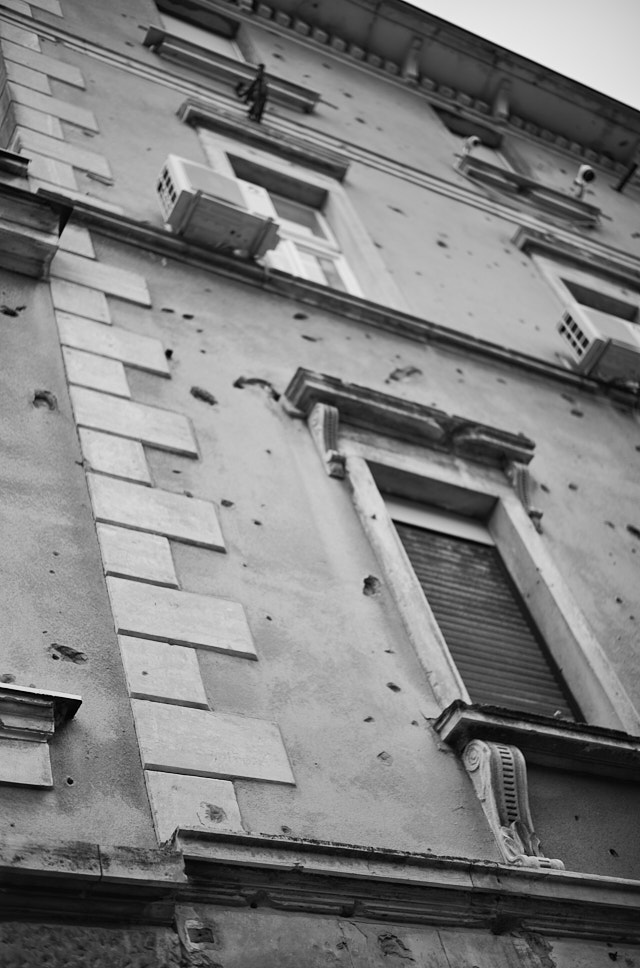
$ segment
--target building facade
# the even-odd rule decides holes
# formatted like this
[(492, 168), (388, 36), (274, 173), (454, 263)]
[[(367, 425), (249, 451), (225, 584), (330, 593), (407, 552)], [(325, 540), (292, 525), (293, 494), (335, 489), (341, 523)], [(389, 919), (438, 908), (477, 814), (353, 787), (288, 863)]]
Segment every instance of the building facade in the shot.
[(2, 140), (0, 155), (0, 304), (3, 369), (3, 641), (0, 674), (0, 812), (2, 819), (2, 966), (210, 966), (214, 968), (359, 968), (411, 964), (432, 968), (595, 968), (640, 965), (640, 684), (638, 650), (640, 299), (640, 113), (397, 0), (326, 0), (322, 2), (7, 0), (0, 5)]

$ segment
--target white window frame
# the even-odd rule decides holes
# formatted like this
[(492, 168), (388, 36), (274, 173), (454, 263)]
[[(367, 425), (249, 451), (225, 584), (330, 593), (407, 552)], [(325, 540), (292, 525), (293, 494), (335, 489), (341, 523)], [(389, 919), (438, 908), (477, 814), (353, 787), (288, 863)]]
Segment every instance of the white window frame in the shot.
[(638, 306), (638, 318), (632, 322), (640, 327), (640, 283), (634, 292), (631, 285), (621, 281), (617, 281), (613, 275), (608, 279), (606, 268), (600, 270), (594, 267), (593, 272), (583, 265), (571, 264), (568, 257), (566, 262), (551, 256), (532, 253), (531, 259), (547, 283), (559, 299), (563, 309), (574, 307), (589, 311), (590, 307), (578, 301), (563, 281), (564, 279), (610, 296), (622, 302)]
[[(336, 180), (270, 154), (259, 149), (240, 144), (220, 134), (201, 128), (199, 132), (208, 164), (216, 171), (232, 178), (237, 178), (231, 159), (238, 158), (286, 178), (289, 183), (300, 183), (302, 196), (311, 193), (324, 197), (325, 201), (319, 212), (336, 241), (338, 251), (323, 246), (306, 237), (298, 239), (285, 227), (281, 234), (283, 241), (274, 252), (266, 254), (265, 264), (303, 278), (307, 278), (294, 249), (299, 246), (330, 256), (335, 263), (348, 293), (400, 311), (407, 311), (406, 302), (385, 266), (342, 186)], [(268, 196), (268, 189), (262, 189), (256, 195), (256, 203), (260, 205), (260, 214), (268, 215), (281, 223)]]
[(437, 701), (443, 710), (456, 700), (471, 703), (470, 697), (402, 544), (370, 465), (378, 465), (394, 482), (393, 492), (415, 500), (417, 493), (424, 492), (426, 504), (435, 488), (439, 494), (466, 494), (465, 502), (493, 508), (486, 523), (503, 561), (587, 722), (636, 735), (640, 730), (640, 717), (521, 503), (502, 474), (482, 467), (471, 467), (465, 462), (407, 452), (408, 448), (387, 449), (384, 445), (346, 436), (340, 440), (355, 507), (377, 557), (412, 644), (427, 675)]

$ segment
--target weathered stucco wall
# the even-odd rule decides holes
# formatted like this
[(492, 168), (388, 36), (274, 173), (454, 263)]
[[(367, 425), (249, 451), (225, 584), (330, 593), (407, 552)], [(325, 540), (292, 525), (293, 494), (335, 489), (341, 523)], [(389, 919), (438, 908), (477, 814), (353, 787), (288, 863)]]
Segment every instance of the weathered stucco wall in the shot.
[(3, 422), (2, 561), (1, 605), (4, 623), (1, 675), (3, 682), (80, 695), (84, 701), (74, 720), (57, 732), (50, 745), (55, 788), (47, 790), (2, 786), (0, 814), (4, 831), (45, 840), (77, 840), (149, 844), (155, 843), (134, 732), (103, 574), (78, 441), (71, 411), (48, 284), (2, 272), (0, 278)]

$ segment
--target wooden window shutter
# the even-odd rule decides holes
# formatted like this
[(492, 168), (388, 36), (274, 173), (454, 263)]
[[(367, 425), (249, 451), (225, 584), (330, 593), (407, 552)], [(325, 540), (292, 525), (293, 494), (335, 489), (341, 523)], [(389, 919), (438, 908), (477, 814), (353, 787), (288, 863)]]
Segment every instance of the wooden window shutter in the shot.
[(547, 716), (559, 714), (566, 719), (580, 718), (576, 705), (517, 592), (495, 547), (399, 522), (394, 523), (415, 572), (473, 702), (494, 705)]

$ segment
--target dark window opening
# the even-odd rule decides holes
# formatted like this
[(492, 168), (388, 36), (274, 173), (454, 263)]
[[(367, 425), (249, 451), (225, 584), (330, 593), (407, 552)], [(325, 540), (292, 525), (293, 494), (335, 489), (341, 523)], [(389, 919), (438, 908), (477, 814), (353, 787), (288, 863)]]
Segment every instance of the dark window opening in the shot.
[(564, 285), (579, 304), (632, 322), (638, 322), (638, 305), (627, 302), (621, 299), (583, 285), (572, 280), (562, 279)]
[(404, 547), (449, 649), (473, 702), (500, 706), (545, 716), (582, 721), (579, 710), (494, 546), (394, 521)]

